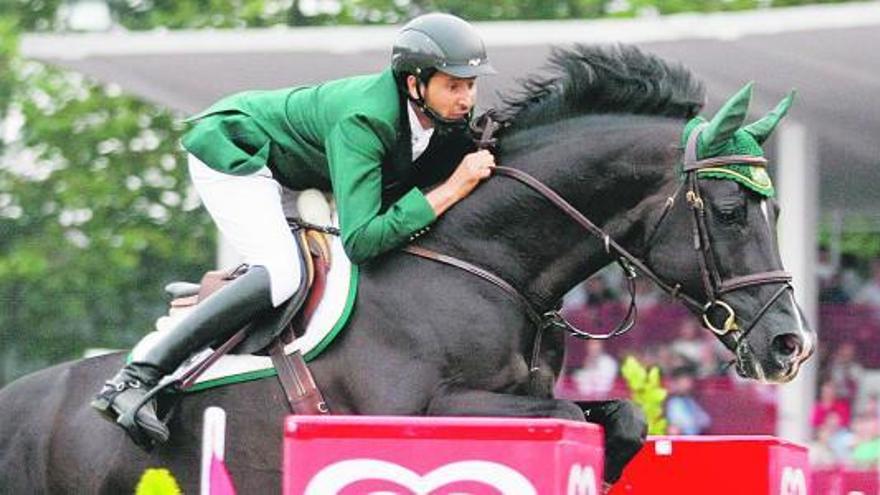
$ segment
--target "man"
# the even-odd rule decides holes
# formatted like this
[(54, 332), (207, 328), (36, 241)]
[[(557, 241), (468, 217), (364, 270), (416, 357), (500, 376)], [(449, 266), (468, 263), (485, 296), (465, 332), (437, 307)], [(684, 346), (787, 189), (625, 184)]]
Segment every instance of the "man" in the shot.
[[(280, 186), (296, 190), (317, 188), (334, 193), (344, 247), (353, 263), (363, 263), (414, 238), (489, 175), (495, 159), (486, 151), (475, 152), (466, 132), (476, 99), (476, 77), (496, 72), (489, 64), (482, 39), (470, 24), (450, 14), (429, 14), (415, 19), (402, 28), (392, 50), (391, 67), (380, 73), (328, 82), (317, 86), (240, 93), (224, 99), (190, 120), (196, 123), (183, 139), (195, 188), (218, 227), (250, 266), (247, 272), (205, 300), (173, 330), (155, 342), (141, 342), (132, 350), (131, 360), (102, 389), (91, 404), (111, 420), (132, 410), (161, 377), (174, 371), (186, 358), (214, 341), (231, 335), (260, 313), (282, 304), (294, 294), (303, 275), (294, 240), (281, 209)], [(136, 414), (137, 431), (128, 431), (136, 439), (142, 433), (156, 443), (168, 440), (168, 428), (157, 418), (154, 400), (149, 402)]]
[(669, 384), (669, 396), (666, 402), (666, 416), (668, 421), (670, 434), (683, 435), (699, 435), (708, 429), (711, 425), (711, 417), (697, 401), (694, 395), (694, 390), (696, 371), (692, 366), (682, 366), (671, 370), (671, 380)]

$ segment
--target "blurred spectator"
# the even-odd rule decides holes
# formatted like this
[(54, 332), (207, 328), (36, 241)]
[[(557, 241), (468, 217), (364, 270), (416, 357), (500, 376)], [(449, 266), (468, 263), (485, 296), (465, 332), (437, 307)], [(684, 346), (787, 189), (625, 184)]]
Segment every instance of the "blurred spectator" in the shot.
[(778, 396), (779, 388), (777, 384), (770, 383), (742, 377), (737, 373), (733, 356), (727, 364), (726, 371), (729, 382), (735, 387), (742, 390), (748, 390), (757, 403), (768, 405), (776, 405), (778, 401)]
[(819, 290), (819, 299), (820, 303), (839, 304), (845, 304), (851, 301), (848, 293), (844, 290), (840, 273), (835, 273), (825, 282), (820, 281)]
[(645, 368), (658, 367), (663, 377), (671, 376), (673, 370), (680, 367), (684, 367), (689, 364), (685, 359), (674, 352), (670, 345), (646, 344), (643, 347), (629, 348), (618, 354), (622, 356), (631, 355), (637, 359)]
[(721, 358), (719, 353), (724, 352), (724, 346), (712, 333), (701, 328), (697, 319), (693, 318), (686, 318), (681, 321), (678, 335), (671, 345), (671, 351), (684, 358), (686, 362), (681, 364), (688, 364), (695, 367), (700, 378), (718, 374)]
[(819, 301), (823, 303), (828, 303), (843, 304), (849, 302), (850, 296), (843, 287), (841, 272), (832, 257), (830, 252), (827, 248), (821, 247), (819, 248), (816, 272), (818, 280), (819, 296)]
[(854, 444), (852, 450), (851, 457), (852, 465), (859, 468), (871, 468), (876, 467), (880, 458), (880, 436), (878, 436), (878, 421), (875, 416), (868, 414), (864, 414), (856, 417), (853, 421), (853, 426)]
[(820, 248), (816, 270), (818, 280), (819, 298), (820, 303), (843, 304), (850, 302), (850, 295), (844, 288), (844, 286), (842, 274), (832, 259), (830, 252), (825, 248)]
[(674, 369), (668, 384), (669, 397), (666, 402), (666, 413), (669, 434), (697, 435), (705, 431), (711, 425), (711, 420), (707, 412), (696, 400), (694, 396), (695, 372), (693, 368), (685, 366)]
[(862, 278), (859, 274), (859, 261), (853, 254), (843, 253), (840, 258), (840, 264), (838, 270), (840, 274), (840, 282), (843, 290), (851, 300), (853, 295), (858, 292), (862, 285)]
[(832, 413), (836, 415), (843, 427), (849, 426), (850, 416), (850, 406), (847, 400), (838, 397), (834, 383), (830, 381), (826, 381), (821, 384), (819, 394), (819, 398), (814, 405), (811, 417), (811, 425), (816, 428), (825, 423), (827, 416)]
[(880, 396), (876, 393), (870, 393), (865, 396), (860, 408), (858, 410), (860, 415), (869, 415), (874, 417), (880, 425)]
[(608, 287), (606, 280), (600, 276), (594, 276), (586, 281), (584, 285), (585, 299), (587, 304), (592, 305), (598, 305), (610, 302), (614, 302), (618, 300), (618, 296), (615, 291)]
[(686, 359), (690, 365), (697, 366), (702, 359), (704, 352), (704, 345), (700, 338), (700, 333), (696, 318), (687, 318), (682, 321), (679, 327), (678, 335), (673, 341), (671, 345), (673, 351)]
[(819, 280), (820, 285), (830, 280), (833, 275), (839, 271), (829, 249), (821, 245), (818, 250), (817, 261), (815, 269), (816, 274)]
[(841, 464), (849, 464), (851, 458), (852, 448), (855, 442), (855, 438), (853, 433), (843, 426), (839, 414), (832, 411), (825, 416), (824, 420), (819, 429), (824, 430), (828, 430), (829, 434), (828, 441), (828, 445), (833, 453), (836, 463)]
[(654, 366), (659, 366), (659, 361), (658, 352), (660, 347), (656, 345), (648, 343), (645, 343), (642, 347), (638, 347), (624, 350), (623, 355), (631, 354), (641, 363), (647, 368), (650, 368)]
[(660, 368), (662, 375), (670, 375), (675, 369), (688, 366), (688, 361), (683, 357), (673, 351), (670, 345), (658, 345), (654, 347), (654, 352), (656, 359), (656, 365)]
[(652, 281), (644, 277), (640, 277), (635, 280), (635, 287), (636, 303), (640, 311), (645, 312), (649, 311), (658, 305), (661, 301), (661, 293)]
[(857, 348), (854, 343), (849, 341), (841, 343), (833, 353), (827, 367), (827, 372), (829, 379), (834, 386), (837, 397), (846, 400), (851, 404), (857, 395), (857, 389), (860, 378), (865, 370), (857, 360), (856, 355)]
[(829, 421), (819, 426), (815, 433), (815, 439), (809, 445), (809, 457), (810, 465), (815, 468), (827, 468), (835, 466), (839, 462), (832, 447), (832, 439), (840, 424), (834, 424)]
[(870, 277), (856, 294), (853, 300), (857, 303), (870, 305), (876, 308), (880, 309), (880, 259), (874, 259), (870, 265)]
[(565, 314), (573, 311), (579, 311), (585, 309), (586, 305), (583, 287), (585, 283), (585, 281), (571, 290), (563, 296), (562, 309)]
[(619, 300), (617, 292), (610, 287), (606, 276), (598, 272), (582, 283), (577, 286), (566, 295), (564, 299), (564, 307), (569, 310), (576, 309), (581, 309), (587, 306), (596, 306), (610, 302), (615, 302)]
[(572, 380), (578, 392), (588, 396), (605, 396), (612, 388), (618, 372), (618, 364), (615, 358), (604, 352), (604, 342), (599, 340), (587, 340), (586, 345), (586, 353), (582, 365), (572, 373)]

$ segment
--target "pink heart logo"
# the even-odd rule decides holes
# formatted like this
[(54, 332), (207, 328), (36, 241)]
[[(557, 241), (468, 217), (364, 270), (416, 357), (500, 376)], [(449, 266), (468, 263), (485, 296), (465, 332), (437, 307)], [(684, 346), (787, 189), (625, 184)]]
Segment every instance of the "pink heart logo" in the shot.
[[(460, 461), (444, 465), (422, 475), (396, 463), (372, 459), (352, 459), (338, 462), (327, 466), (317, 473), (309, 482), (305, 490), (305, 495), (334, 495), (356, 482), (364, 480), (387, 480), (406, 488), (416, 495), (428, 495), (433, 491), (452, 483), (464, 481), (481, 483), (493, 488), (505, 495), (537, 495), (537, 491), (531, 482), (517, 470), (495, 462), (475, 460)], [(381, 492), (385, 495), (391, 495), (391, 492)]]

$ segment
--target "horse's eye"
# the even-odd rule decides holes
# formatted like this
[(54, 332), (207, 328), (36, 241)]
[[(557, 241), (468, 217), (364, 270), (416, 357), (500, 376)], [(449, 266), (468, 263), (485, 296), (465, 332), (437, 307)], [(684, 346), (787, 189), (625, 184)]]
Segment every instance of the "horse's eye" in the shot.
[(738, 199), (732, 199), (730, 200), (720, 202), (716, 209), (719, 219), (722, 223), (731, 224), (744, 224), (746, 220), (746, 207), (745, 202)]
[(719, 216), (721, 221), (725, 223), (742, 223), (745, 218), (745, 212), (743, 208), (738, 208), (731, 210), (723, 210), (719, 212)]

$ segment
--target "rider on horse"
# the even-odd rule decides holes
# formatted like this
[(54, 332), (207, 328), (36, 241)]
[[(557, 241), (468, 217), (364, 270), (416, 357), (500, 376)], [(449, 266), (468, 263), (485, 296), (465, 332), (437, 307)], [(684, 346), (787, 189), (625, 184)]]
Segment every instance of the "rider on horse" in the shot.
[[(237, 331), (259, 314), (288, 301), (298, 289), (302, 272), (295, 242), (281, 207), (281, 185), (294, 190), (315, 188), (334, 193), (343, 243), (352, 263), (362, 263), (416, 237), (456, 202), (467, 196), (491, 171), (495, 158), (487, 151), (476, 152), (467, 131), (476, 99), (476, 77), (496, 72), (489, 64), (482, 39), (470, 24), (450, 14), (428, 14), (412, 20), (401, 30), (393, 46), (391, 67), (380, 73), (337, 80), (315, 86), (244, 92), (223, 99), (192, 119), (196, 125), (183, 137), (193, 184), (217, 226), (250, 266), (249, 270), (204, 301), (172, 330), (156, 341), (143, 340), (132, 350), (130, 362), (106, 383), (91, 405), (111, 420), (130, 412), (164, 376), (171, 373), (193, 353)], [(158, 417), (153, 399), (140, 408), (135, 419), (144, 434), (157, 443), (167, 441), (170, 431)]]

